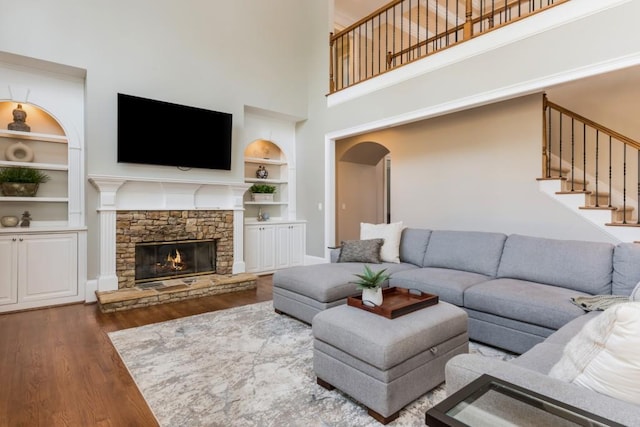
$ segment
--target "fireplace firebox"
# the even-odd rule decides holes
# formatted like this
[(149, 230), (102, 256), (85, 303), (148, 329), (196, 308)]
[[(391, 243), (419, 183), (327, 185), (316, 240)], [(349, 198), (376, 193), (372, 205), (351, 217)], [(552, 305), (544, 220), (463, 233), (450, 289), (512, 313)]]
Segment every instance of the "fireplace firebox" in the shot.
[(139, 284), (166, 279), (212, 274), (216, 272), (216, 239), (210, 240), (195, 240), (140, 243), (135, 244), (135, 283)]

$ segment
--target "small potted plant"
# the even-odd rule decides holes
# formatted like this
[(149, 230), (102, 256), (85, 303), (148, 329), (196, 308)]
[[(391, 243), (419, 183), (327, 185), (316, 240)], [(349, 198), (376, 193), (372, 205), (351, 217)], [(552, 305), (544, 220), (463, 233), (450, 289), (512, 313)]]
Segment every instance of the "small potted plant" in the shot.
[(378, 306), (383, 303), (382, 285), (389, 279), (390, 275), (386, 273), (386, 268), (375, 272), (367, 265), (365, 263), (363, 274), (354, 274), (359, 280), (353, 283), (357, 284), (357, 289), (362, 290), (362, 298), (363, 302), (368, 301)]
[(249, 189), (252, 195), (252, 200), (258, 202), (268, 202), (273, 201), (273, 196), (276, 191), (276, 187), (272, 185), (266, 184), (256, 184), (258, 183), (252, 185)]
[(32, 168), (22, 167), (8, 167), (0, 169), (0, 180), (3, 196), (16, 196), (21, 197), (30, 196), (35, 196), (40, 184), (49, 181), (50, 177), (40, 170)]

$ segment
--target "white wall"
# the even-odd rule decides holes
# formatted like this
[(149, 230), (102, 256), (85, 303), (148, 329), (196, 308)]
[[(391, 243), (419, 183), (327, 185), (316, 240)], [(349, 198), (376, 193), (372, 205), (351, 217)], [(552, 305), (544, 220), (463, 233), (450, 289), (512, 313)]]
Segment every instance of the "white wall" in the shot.
[[(306, 3), (298, 0), (245, 0), (223, 1), (183, 0), (152, 0), (92, 2), (77, 0), (59, 0), (54, 2), (39, 1), (5, 4), (0, 15), (0, 50), (86, 70), (85, 137), (87, 174), (183, 179), (224, 182), (242, 182), (244, 141), (240, 137), (243, 126), (245, 105), (298, 117), (306, 117), (307, 103), (308, 26), (311, 18), (306, 9)], [(232, 171), (191, 170), (184, 172), (176, 168), (121, 164), (116, 163), (116, 96), (119, 92), (232, 113), (234, 120)], [(97, 193), (93, 187), (87, 186), (87, 223), (89, 227), (89, 277), (94, 278), (98, 269)], [(162, 123), (146, 122), (142, 116), (137, 118), (141, 126), (196, 126), (200, 124)], [(202, 141), (182, 141), (192, 149), (209, 138), (206, 129), (202, 129)]]
[[(440, 116), (473, 107), (477, 107), (554, 88), (559, 84), (629, 66), (640, 64), (640, 32), (635, 31), (635, 18), (640, 12), (640, 0), (612, 0), (604, 1), (584, 0), (561, 5), (553, 9), (556, 17), (571, 8), (587, 4), (604, 9), (596, 13), (586, 13), (581, 18), (551, 25), (548, 31), (530, 33), (527, 37), (510, 40), (500, 38), (500, 34), (513, 33), (528, 20), (508, 26), (509, 30), (491, 32), (496, 47), (474, 56), (472, 46), (481, 44), (481, 37), (446, 50), (452, 55), (457, 48), (469, 51), (465, 58), (435, 67), (428, 74), (418, 74), (399, 83), (380, 87), (373, 92), (335, 104), (326, 111), (327, 124), (325, 170), (331, 172), (334, 166), (329, 163), (335, 140), (371, 132), (409, 122)], [(519, 230), (582, 239), (588, 236), (605, 240), (609, 237), (575, 225), (573, 216), (562, 210), (552, 210), (549, 218), (540, 220), (534, 215), (528, 215), (529, 223), (508, 223), (484, 214), (488, 212), (476, 207), (474, 211), (454, 209), (450, 206), (451, 212), (441, 212), (440, 218), (426, 212), (432, 226), (446, 223), (444, 217), (451, 215), (457, 219), (456, 228)], [(418, 210), (403, 217), (398, 203), (407, 203), (402, 199), (393, 199), (399, 191), (392, 191), (392, 220), (405, 220), (409, 223), (417, 223)], [(505, 171), (514, 175), (510, 179), (527, 181), (533, 187), (539, 171), (508, 167)], [(490, 199), (481, 198), (486, 203), (505, 207), (507, 211), (512, 210), (513, 194), (494, 193)], [(320, 174), (322, 165), (317, 164), (299, 174), (299, 190), (303, 191), (310, 181), (308, 177)], [(413, 160), (404, 171), (408, 177), (425, 172), (420, 169), (422, 159), (413, 153)], [(493, 172), (474, 176), (474, 186), (490, 187)], [(323, 253), (323, 243), (309, 235), (308, 252)], [(548, 200), (541, 201), (542, 205), (524, 204), (532, 213), (547, 212)], [(326, 240), (330, 245), (333, 234), (330, 221), (334, 213), (326, 212)], [(397, 184), (403, 180), (398, 174), (397, 156), (393, 154), (393, 183)], [(540, 164), (540, 147), (529, 153), (532, 164)], [(332, 183), (329, 179), (326, 183), (327, 204), (333, 199)], [(599, 100), (602, 105), (615, 104), (615, 94), (608, 94), (606, 98)], [(543, 21), (547, 11), (529, 19)], [(465, 178), (449, 185), (462, 186), (469, 180)], [(589, 95), (589, 85), (585, 84), (580, 93)], [(546, 228), (552, 218), (555, 224), (553, 229)], [(537, 123), (540, 127), (540, 114), (536, 114)], [(365, 139), (375, 140), (368, 134)], [(589, 111), (581, 111), (588, 116)]]
[(615, 241), (608, 235), (551, 200), (538, 189), (536, 178), (541, 177), (541, 119), (542, 95), (533, 95), (521, 98), (347, 139), (345, 143), (374, 140), (388, 148), (392, 159), (392, 178), (391, 183), (392, 221), (403, 221), (405, 226), (440, 229), (493, 231), (582, 240)]
[[(328, 108), (328, 35), (332, 28), (331, 20), (332, 0), (237, 0), (224, 2), (155, 0), (89, 2), (78, 0), (20, 2), (3, 8), (0, 17), (0, 50), (86, 70), (85, 137), (88, 174), (110, 174), (193, 179), (238, 182), (242, 181), (243, 115), (245, 105), (305, 119), (296, 124), (297, 218), (307, 219), (307, 255), (322, 256), (325, 250), (326, 219), (334, 216), (326, 205), (333, 183), (324, 176), (332, 138), (343, 138), (411, 120), (419, 120), (464, 108), (528, 94), (570, 79), (574, 79), (635, 62), (640, 54), (640, 32), (635, 30), (640, 9), (640, 0), (582, 0), (567, 4), (601, 4), (612, 7), (511, 43), (496, 44), (495, 49), (436, 69), (403, 82)], [(234, 113), (234, 138), (233, 171), (181, 171), (171, 168), (116, 164), (116, 92), (122, 92)], [(89, 277), (97, 272), (97, 197), (92, 187), (87, 186), (87, 221), (89, 228)], [(460, 227), (496, 228), (500, 225), (476, 212), (455, 212)], [(571, 231), (572, 216), (558, 212), (552, 216), (564, 234), (582, 238), (584, 229)], [(509, 206), (511, 195), (493, 194), (490, 203)], [(401, 183), (395, 156), (393, 183)], [(526, 180), (522, 170), (509, 170), (518, 179)], [(531, 163), (539, 163), (539, 151), (531, 152)], [(393, 219), (401, 219), (401, 211), (392, 205)], [(502, 222), (504, 231), (519, 228)]]

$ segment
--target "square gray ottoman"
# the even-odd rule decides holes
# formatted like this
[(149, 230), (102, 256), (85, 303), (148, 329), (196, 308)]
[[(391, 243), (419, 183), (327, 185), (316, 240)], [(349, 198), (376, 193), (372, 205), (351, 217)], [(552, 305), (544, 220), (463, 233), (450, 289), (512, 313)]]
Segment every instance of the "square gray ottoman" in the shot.
[(467, 315), (463, 309), (444, 302), (393, 319), (388, 318), (346, 305), (331, 308), (319, 313), (313, 318), (312, 329), (314, 340), (313, 364), (318, 384), (329, 389), (337, 388), (367, 407), (369, 414), (384, 425), (397, 418), (402, 408), (444, 381), (444, 367), (447, 361), (456, 355), (468, 352)]

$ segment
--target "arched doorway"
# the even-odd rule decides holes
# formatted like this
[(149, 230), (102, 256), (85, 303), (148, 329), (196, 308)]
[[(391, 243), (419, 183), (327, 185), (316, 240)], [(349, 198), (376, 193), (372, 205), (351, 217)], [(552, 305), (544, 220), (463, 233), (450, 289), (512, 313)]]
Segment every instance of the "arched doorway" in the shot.
[(388, 149), (379, 143), (368, 141), (349, 146), (343, 146), (337, 141), (336, 148), (336, 241), (360, 239), (360, 222), (377, 223), (386, 223), (390, 217), (389, 196), (390, 170), (390, 153)]

